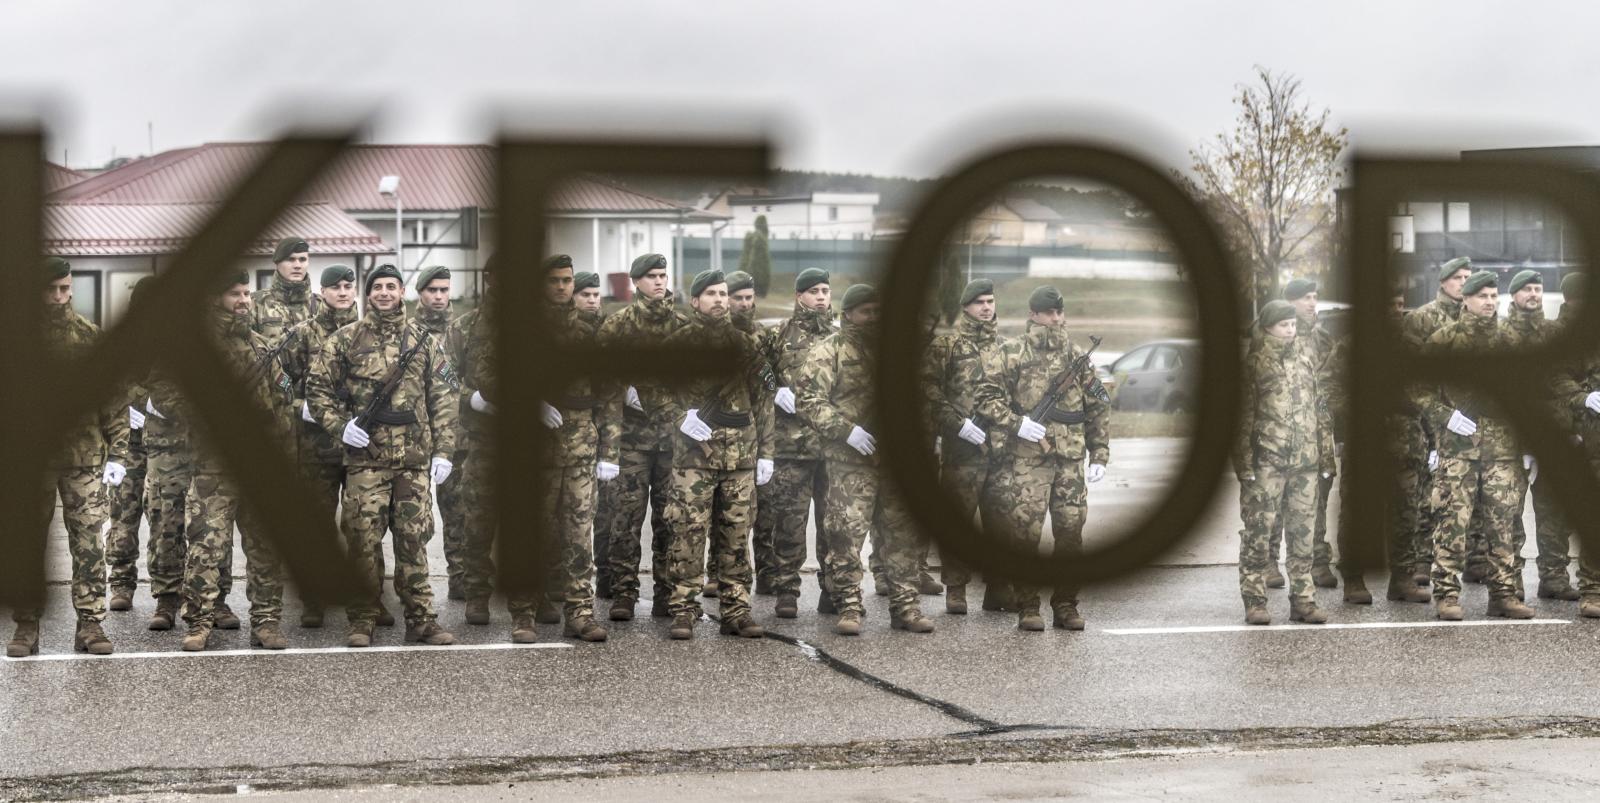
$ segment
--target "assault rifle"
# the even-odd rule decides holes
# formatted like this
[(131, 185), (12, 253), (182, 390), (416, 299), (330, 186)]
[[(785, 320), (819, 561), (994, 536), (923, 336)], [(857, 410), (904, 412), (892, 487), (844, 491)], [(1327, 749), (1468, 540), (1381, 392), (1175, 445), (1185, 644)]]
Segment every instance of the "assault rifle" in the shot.
[[(1072, 361), (1052, 382), (1048, 390), (1029, 414), (1029, 419), (1042, 424), (1048, 420), (1071, 424), (1082, 423), (1086, 416), (1080, 411), (1069, 412), (1056, 410), (1056, 406), (1067, 389), (1067, 385), (1090, 361), (1090, 357), (1101, 343), (1101, 337), (1090, 335), (1091, 347)], [(1090, 386), (1084, 390), (1103, 402), (1109, 401), (1109, 394), (1097, 378), (1092, 378)]]
[[(389, 403), (403, 378), (409, 363), (422, 348), (430, 341), (431, 333), (425, 332), (414, 345), (402, 351), (395, 364), (381, 382), (379, 387), (363, 410), (355, 419), (356, 426), (368, 431), (369, 424), (374, 421), (383, 424), (403, 425), (416, 422), (414, 413), (407, 411), (402, 412), (389, 410)], [(370, 443), (367, 448), (370, 453)]]

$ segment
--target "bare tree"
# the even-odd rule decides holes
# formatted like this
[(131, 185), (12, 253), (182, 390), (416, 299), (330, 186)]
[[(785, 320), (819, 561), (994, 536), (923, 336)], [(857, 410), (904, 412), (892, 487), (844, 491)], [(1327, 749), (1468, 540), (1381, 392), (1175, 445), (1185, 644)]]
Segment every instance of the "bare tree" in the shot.
[[(1256, 82), (1239, 86), (1233, 101), (1239, 113), (1233, 131), (1219, 134), (1191, 150), (1192, 176), (1179, 174), (1178, 179), (1209, 208), (1226, 233), (1234, 252), (1249, 265), (1251, 281), (1246, 289), (1248, 300), (1254, 309), (1277, 295), (1280, 275), (1285, 268), (1302, 266), (1313, 253), (1325, 253), (1332, 222), (1334, 184), (1340, 173), (1338, 160), (1347, 143), (1347, 129), (1329, 130), (1329, 109), (1314, 112), (1301, 97), (1299, 79), (1256, 66)], [(1318, 273), (1326, 265), (1315, 265)]]

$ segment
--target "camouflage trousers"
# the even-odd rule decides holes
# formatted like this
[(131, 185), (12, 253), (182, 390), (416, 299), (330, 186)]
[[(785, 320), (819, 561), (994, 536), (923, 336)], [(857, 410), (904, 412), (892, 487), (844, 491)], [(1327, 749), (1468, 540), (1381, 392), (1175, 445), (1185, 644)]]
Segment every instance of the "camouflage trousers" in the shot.
[(774, 462), (773, 475), (767, 484), (759, 488), (753, 544), (756, 573), (762, 584), (778, 595), (800, 595), (801, 573), (807, 553), (807, 519), (814, 516), (818, 559), (821, 564), (826, 542), (824, 519), (826, 488), (823, 460), (777, 458)]
[(1513, 576), (1514, 518), (1520, 517), (1526, 478), (1520, 462), (1513, 460), (1481, 461), (1441, 456), (1433, 486), (1433, 506), (1440, 512), (1433, 532), (1434, 560), (1432, 575), (1434, 598), (1438, 599), (1460, 594), (1461, 573), (1465, 567), (1468, 536), (1474, 516), (1483, 518), (1483, 534), (1488, 540), (1489, 571), (1484, 578), (1493, 599), (1516, 595), (1516, 584)]
[[(407, 625), (417, 625), (434, 619), (426, 546), (433, 530), (431, 483), (426, 469), (392, 469), (365, 467), (347, 467), (341, 515), (343, 532), (349, 541), (350, 557), (364, 576), (376, 579), (381, 576), (372, 556), (386, 532), (392, 532), (395, 558), (393, 577), (394, 588), (404, 608)], [(349, 606), (346, 614), (352, 626), (375, 624), (379, 588), (375, 582), (370, 601)]]
[(668, 547), (664, 574), (670, 588), (669, 606), (672, 614), (700, 612), (698, 599), (704, 584), (704, 559), (708, 546), (715, 562), (713, 579), (717, 580), (721, 616), (727, 620), (750, 612), (749, 587), (752, 577), (749, 541), (756, 491), (754, 469), (722, 470), (676, 467), (673, 471), (666, 513), (674, 538)]
[(862, 550), (870, 533), (876, 534), (875, 552), (879, 552), (889, 586), (890, 606), (895, 615), (919, 609), (916, 580), (921, 570), (913, 524), (908, 511), (899, 497), (881, 477), (876, 467), (831, 461), (826, 464), (825, 528), (829, 546), (824, 556), (823, 591), (830, 594), (838, 611), (864, 613), (861, 586), (863, 575)]
[(239, 495), (233, 483), (222, 474), (194, 473), (186, 497), (184, 532), (187, 542), (183, 576), (183, 602), (182, 617), (187, 624), (209, 626), (214, 623), (216, 606), (219, 599), (224, 599), (223, 578), (230, 574), (234, 532), (238, 517)]
[[(1385, 563), (1393, 573), (1409, 575), (1420, 566), (1432, 564), (1431, 526), (1424, 517), (1431, 480), (1426, 464), (1401, 457), (1395, 467), (1393, 495), (1385, 511), (1386, 529), (1384, 533)], [(1360, 548), (1354, 539), (1359, 533), (1347, 520), (1355, 507), (1347, 503), (1342, 507), (1337, 540), (1339, 551), (1338, 567), (1341, 574), (1347, 578), (1376, 564), (1357, 567), (1356, 556)], [(1344, 471), (1338, 478), (1343, 499), (1350, 500), (1349, 473)]]
[(491, 503), (495, 451), (491, 442), (476, 438), (469, 450), (466, 464), (461, 469), (461, 484), (455, 493), (464, 517), (460, 555), (462, 590), (468, 599), (487, 598), (493, 593), (496, 568), (493, 554), (494, 530), (494, 509)]
[[(302, 462), (299, 466), (302, 479), (315, 495), (318, 500), (330, 510), (337, 510), (341, 498), (345, 474), (344, 466), (338, 463)], [(320, 610), (322, 606), (312, 601), (301, 598), (304, 605), (307, 609)], [(348, 543), (344, 536), (341, 525), (339, 548), (344, 551), (348, 551)], [(381, 574), (383, 560), (381, 546), (374, 554)]]
[(1315, 507), (1320, 474), (1315, 466), (1295, 468), (1263, 464), (1255, 467), (1255, 479), (1241, 484), (1241, 516), (1244, 526), (1240, 533), (1239, 583), (1242, 600), (1246, 607), (1265, 606), (1267, 602), (1264, 573), (1276, 557), (1270, 550), (1271, 534), (1282, 531), (1288, 551), (1286, 569), (1290, 600), (1296, 603), (1308, 603), (1314, 600), (1314, 586), (1312, 578)]
[[(534, 530), (546, 538), (545, 555), (551, 563), (544, 582), (547, 598), (561, 606), (566, 620), (593, 616), (594, 594), (592, 582), (593, 560), (591, 549), (591, 527), (594, 521), (595, 467), (591, 464), (544, 468), (539, 473), (539, 483), (548, 525)], [(537, 596), (529, 594), (512, 594), (508, 599), (508, 610), (514, 618), (535, 615)]]
[[(1572, 561), (1573, 531), (1562, 514), (1554, 492), (1548, 486), (1536, 482), (1530, 487), (1535, 517), (1535, 534), (1537, 545), (1536, 565), (1539, 578), (1543, 581), (1570, 580), (1568, 574)], [(1516, 518), (1520, 527), (1522, 518), (1519, 514)]]
[[(133, 592), (138, 582), (139, 531), (144, 514), (145, 483), (147, 471), (147, 456), (142, 444), (142, 430), (132, 430), (130, 441), (130, 457), (122, 484), (106, 489), (109, 496), (110, 526), (106, 534), (105, 556), (109, 572), (108, 585), (111, 590)], [(154, 563), (156, 539), (151, 537), (148, 543), (148, 563)]]
[[(1584, 601), (1600, 601), (1600, 555), (1593, 554), (1588, 550), (1580, 550), (1578, 554), (1577, 588)], [(1591, 472), (1600, 479), (1600, 458), (1591, 458), (1589, 464)]]
[[(453, 471), (447, 481), (435, 488), (442, 521), (443, 550), (450, 584), (465, 589), (467, 529), (468, 523), (468, 503), (474, 495), (465, 491), (464, 471)], [(452, 459), (455, 466), (463, 468), (470, 460), (470, 455), (463, 453)]]
[[(99, 622), (105, 619), (107, 590), (105, 561), (102, 542), (102, 529), (106, 520), (106, 492), (101, 480), (102, 468), (74, 467), (49, 470), (40, 489), (39, 514), (33, 523), (37, 531), (47, 530), (52, 517), (55, 499), (59, 494), (72, 568), (70, 590), (72, 601), (78, 620)], [(42, 609), (26, 610), (19, 608), (13, 611), (13, 620), (17, 622), (38, 622), (42, 615)]]
[[(986, 460), (959, 462), (942, 462), (940, 475), (941, 485), (945, 491), (958, 504), (964, 520), (976, 523), (980, 528), (984, 525), (975, 521), (979, 516), (980, 506), (980, 499), (987, 485), (990, 468)], [(972, 572), (949, 555), (941, 551), (941, 579), (946, 586), (963, 586), (972, 581)]]
[[(1336, 480), (1334, 477), (1322, 478), (1319, 471), (1314, 504), (1313, 545), (1312, 550), (1313, 569), (1332, 565), (1332, 550), (1327, 535), (1327, 510), (1332, 487)], [(1269, 557), (1275, 563), (1283, 553), (1283, 539), (1282, 524), (1280, 520), (1278, 529), (1272, 533)]]
[[(182, 595), (188, 545), (186, 529), (187, 501), (192, 478), (192, 455), (185, 449), (148, 448), (145, 483), (145, 515), (149, 524), (149, 557), (147, 567), (150, 584), (150, 592), (153, 597)], [(231, 550), (226, 570), (220, 579), (220, 596), (225, 599), (231, 589)]]
[(669, 599), (671, 592), (664, 576), (668, 549), (672, 539), (671, 524), (664, 519), (671, 479), (671, 451), (644, 451), (624, 449), (621, 454), (619, 477), (601, 487), (596, 527), (606, 529), (605, 550), (613, 597), (638, 599), (643, 531), (647, 503), (650, 509), (653, 594), (655, 599)]
[[(995, 527), (1013, 547), (1026, 553), (1037, 554), (1041, 545), (1046, 514), (1050, 517), (1054, 541), (1053, 554), (1059, 558), (1081, 555), (1083, 530), (1087, 509), (1083, 459), (1050, 453), (1035, 455), (1006, 454), (999, 457), (991, 467), (985, 494), (995, 501)], [(1041, 588), (1017, 582), (1013, 587), (1017, 606), (1021, 611), (1037, 611), (1040, 605)], [(1077, 604), (1078, 588), (1060, 584), (1055, 588), (1050, 601), (1052, 607), (1057, 609)]]

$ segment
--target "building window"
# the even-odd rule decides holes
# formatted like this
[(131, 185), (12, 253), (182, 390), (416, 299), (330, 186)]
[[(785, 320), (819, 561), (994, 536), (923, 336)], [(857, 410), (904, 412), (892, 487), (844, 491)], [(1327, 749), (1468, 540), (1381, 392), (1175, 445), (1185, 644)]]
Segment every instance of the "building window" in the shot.
[(771, 212), (773, 208), (771, 205), (767, 205), (765, 208), (766, 213), (767, 212)]
[(632, 247), (636, 249), (642, 246), (644, 242), (644, 236), (643, 232), (634, 231), (630, 233), (630, 242)]
[(96, 325), (101, 325), (100, 273), (96, 271), (75, 271), (71, 272), (72, 296), (71, 305), (74, 311)]
[(1444, 204), (1439, 202), (1414, 202), (1407, 205), (1414, 220), (1414, 232), (1419, 233), (1439, 233), (1445, 231), (1444, 210)]
[(1000, 223), (996, 222), (991, 222), (989, 225), (988, 235), (994, 237), (999, 237), (1001, 228)]
[(431, 243), (432, 239), (431, 225), (432, 221), (424, 220), (415, 220), (411, 227), (411, 238), (410, 242), (413, 244), (427, 244)]
[(1453, 202), (1446, 205), (1446, 231), (1451, 232), (1466, 232), (1471, 231), (1470, 218), (1470, 204), (1465, 202)]
[(828, 221), (833, 222), (839, 220), (839, 208), (836, 206), (829, 206), (828, 208), (827, 217)]

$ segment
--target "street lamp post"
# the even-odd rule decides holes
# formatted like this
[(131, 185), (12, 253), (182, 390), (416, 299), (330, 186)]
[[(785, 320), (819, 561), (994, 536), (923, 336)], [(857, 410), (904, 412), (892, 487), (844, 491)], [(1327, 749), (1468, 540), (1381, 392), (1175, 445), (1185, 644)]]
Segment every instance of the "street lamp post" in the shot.
[(395, 235), (396, 267), (404, 276), (403, 253), (403, 207), (399, 192), (400, 177), (396, 174), (381, 177), (378, 188), (379, 193), (385, 197), (392, 199), (395, 205)]

